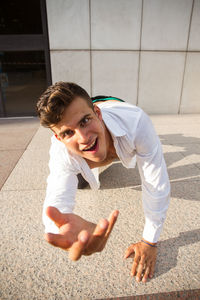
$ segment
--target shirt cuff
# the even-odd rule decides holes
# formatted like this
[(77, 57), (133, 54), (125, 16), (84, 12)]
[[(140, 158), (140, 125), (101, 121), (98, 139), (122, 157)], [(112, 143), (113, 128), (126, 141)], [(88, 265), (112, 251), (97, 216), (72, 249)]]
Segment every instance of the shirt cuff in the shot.
[(146, 220), (143, 233), (143, 238), (151, 243), (157, 243), (159, 239), (163, 226), (163, 224), (158, 224), (158, 225), (154, 223), (150, 220), (146, 218)]

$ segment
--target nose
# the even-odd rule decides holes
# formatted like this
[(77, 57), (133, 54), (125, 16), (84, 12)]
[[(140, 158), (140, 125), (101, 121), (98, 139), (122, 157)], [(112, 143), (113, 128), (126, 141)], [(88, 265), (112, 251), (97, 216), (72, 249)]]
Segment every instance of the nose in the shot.
[(88, 132), (86, 128), (80, 128), (78, 129), (77, 130), (78, 142), (81, 144), (87, 144), (89, 140), (88, 136)]

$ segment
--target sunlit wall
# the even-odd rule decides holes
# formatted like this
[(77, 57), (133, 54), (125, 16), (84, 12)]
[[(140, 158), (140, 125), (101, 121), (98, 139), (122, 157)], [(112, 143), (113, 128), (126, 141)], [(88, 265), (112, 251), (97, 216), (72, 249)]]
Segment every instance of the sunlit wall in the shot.
[(102, 94), (116, 96), (141, 107), (148, 113), (162, 113), (166, 114), (189, 113), (200, 113), (200, 0), (78, 0), (47, 0), (47, 13), (52, 73), (53, 82), (61, 80), (75, 82), (83, 86), (92, 96)]

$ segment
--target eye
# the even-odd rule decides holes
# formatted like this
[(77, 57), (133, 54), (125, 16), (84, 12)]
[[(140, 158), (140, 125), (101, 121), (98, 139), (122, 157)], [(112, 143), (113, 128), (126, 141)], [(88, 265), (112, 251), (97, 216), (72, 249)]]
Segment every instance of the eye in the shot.
[(86, 117), (81, 121), (80, 126), (83, 127), (90, 121), (90, 118), (88, 117)]
[(73, 131), (71, 130), (67, 130), (62, 134), (62, 138), (64, 138), (69, 137), (73, 135)]

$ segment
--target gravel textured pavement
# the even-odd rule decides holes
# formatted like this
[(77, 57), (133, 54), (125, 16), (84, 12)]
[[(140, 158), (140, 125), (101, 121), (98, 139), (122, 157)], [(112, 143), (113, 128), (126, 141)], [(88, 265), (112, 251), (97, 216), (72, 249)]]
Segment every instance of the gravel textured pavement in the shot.
[[(43, 227), (41, 219), (43, 202), (45, 195), (46, 179), (48, 172), (49, 149), (51, 132), (47, 129), (40, 127), (36, 119), (27, 121), (23, 120), (12, 126), (1, 121), (0, 135), (5, 134), (8, 127), (17, 130), (17, 125), (21, 128), (15, 142), (9, 146), (10, 153), (7, 160), (12, 162), (12, 156), (16, 154), (16, 158), (10, 167), (1, 171), (4, 177), (0, 194), (0, 228), (1, 232), (0, 247), (1, 260), (0, 299), (56, 299), (99, 299), (168, 293), (178, 291), (190, 291), (195, 290), (196, 299), (200, 299), (200, 160), (200, 115), (157, 115), (151, 117), (163, 145), (163, 149), (169, 173), (172, 188), (170, 205), (158, 248), (158, 256), (155, 274), (154, 278), (145, 284), (136, 282), (130, 276), (132, 259), (123, 260), (124, 252), (128, 245), (141, 239), (144, 221), (141, 198), (141, 184), (137, 168), (127, 170), (117, 161), (108, 167), (102, 168), (100, 176), (101, 188), (97, 191), (93, 191), (88, 188), (77, 191), (75, 212), (84, 218), (96, 222), (103, 217), (107, 217), (113, 209), (118, 209), (120, 213), (118, 220), (106, 247), (102, 253), (95, 254), (90, 257), (83, 257), (77, 262), (69, 262), (67, 252), (51, 246), (43, 240)], [(0, 166), (7, 164), (3, 151), (7, 151), (5, 143), (0, 152)]]

